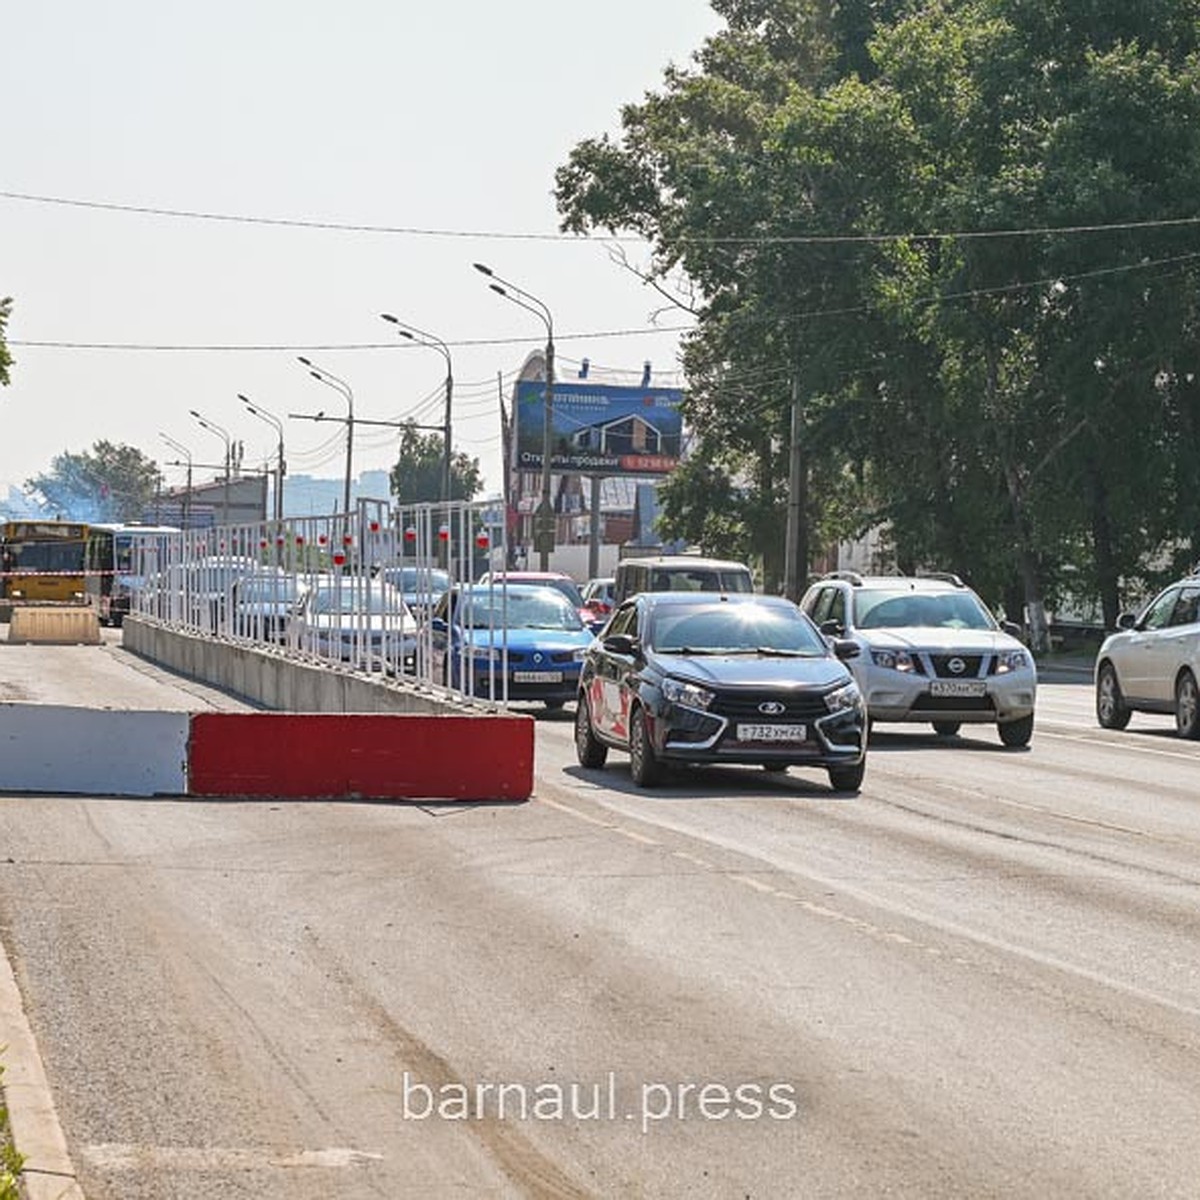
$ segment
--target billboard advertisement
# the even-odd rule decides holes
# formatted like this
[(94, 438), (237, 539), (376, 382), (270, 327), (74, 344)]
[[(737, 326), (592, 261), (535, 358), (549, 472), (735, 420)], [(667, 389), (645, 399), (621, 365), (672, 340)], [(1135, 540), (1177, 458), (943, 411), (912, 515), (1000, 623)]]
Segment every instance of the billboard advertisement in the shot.
[[(681, 389), (626, 387), (577, 382), (555, 383), (552, 412), (551, 465), (552, 472), (600, 475), (662, 475), (678, 466), (682, 444)], [(541, 471), (543, 463), (546, 386), (543, 381), (521, 381), (517, 386), (515, 413), (515, 466), (520, 471)]]

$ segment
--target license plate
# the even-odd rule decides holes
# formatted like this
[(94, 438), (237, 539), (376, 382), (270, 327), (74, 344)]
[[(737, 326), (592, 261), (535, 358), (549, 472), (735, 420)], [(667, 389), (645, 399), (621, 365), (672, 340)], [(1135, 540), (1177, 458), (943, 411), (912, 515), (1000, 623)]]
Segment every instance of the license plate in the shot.
[(986, 694), (986, 683), (982, 681), (932, 681), (930, 685), (930, 695), (941, 697), (978, 697)]
[(514, 683), (561, 683), (563, 679), (563, 673), (559, 671), (513, 671), (513, 679)]
[(807, 728), (803, 724), (738, 724), (737, 729), (737, 740), (742, 741), (773, 742), (805, 742), (807, 738)]

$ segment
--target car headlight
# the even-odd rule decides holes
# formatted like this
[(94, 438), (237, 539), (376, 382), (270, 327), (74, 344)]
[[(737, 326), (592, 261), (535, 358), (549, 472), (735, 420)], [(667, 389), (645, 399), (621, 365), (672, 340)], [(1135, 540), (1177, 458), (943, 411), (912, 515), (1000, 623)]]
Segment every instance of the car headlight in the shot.
[(578, 647), (573, 652), (573, 661), (582, 662), (586, 657), (588, 647)]
[(487, 662), (500, 662), (502, 655), (502, 651), (500, 648), (485, 646), (474, 646), (472, 649), (472, 657), (478, 661)]
[(872, 649), (871, 654), (872, 661), (875, 665), (905, 673), (912, 673), (918, 671), (918, 664), (914, 656), (907, 651), (902, 650)]
[(831, 713), (841, 712), (858, 708), (861, 702), (861, 697), (858, 687), (853, 682), (849, 682), (826, 694), (824, 698), (827, 707)]
[(702, 710), (706, 710), (714, 698), (714, 693), (692, 683), (687, 683), (668, 678), (663, 680), (661, 687), (662, 694), (668, 702)]
[(1023, 669), (1030, 665), (1030, 658), (1028, 652), (1023, 649), (1012, 650), (1000, 652), (997, 656), (996, 665), (996, 674), (1004, 674)]

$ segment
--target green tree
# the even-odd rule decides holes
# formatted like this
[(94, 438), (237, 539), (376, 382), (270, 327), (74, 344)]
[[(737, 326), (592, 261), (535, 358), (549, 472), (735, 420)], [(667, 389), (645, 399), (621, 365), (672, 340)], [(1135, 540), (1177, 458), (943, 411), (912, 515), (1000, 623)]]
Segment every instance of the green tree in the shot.
[[(741, 504), (682, 475), (668, 484), (667, 521), (749, 535), (769, 560), (782, 528), (789, 404), (799, 398), (808, 525), (825, 538), (884, 522), (898, 564), (950, 566), (970, 575), (987, 597), (1038, 614), (1047, 598), (1083, 583), (1113, 609), (1120, 580), (1140, 572), (1151, 552), (1200, 537), (1200, 364), (1196, 360), (1198, 264), (1191, 204), (1200, 182), (1199, 27), (1189, 0), (1098, 0), (1083, 7), (1070, 0), (713, 0), (728, 27), (707, 41), (688, 70), (669, 70), (662, 91), (622, 110), (622, 137), (582, 141), (555, 177), (564, 228), (639, 232), (652, 242), (651, 278), (682, 270), (703, 297), (683, 353), (690, 386), (687, 413), (707, 446), (696, 473), (717, 469)], [(807, 528), (797, 549), (808, 558)]]
[(12, 302), (11, 298), (0, 298), (0, 386), (7, 386), (10, 381), (9, 370), (12, 364), (12, 360), (7, 347), (6, 338), (7, 323), (10, 315)]
[[(401, 505), (442, 500), (443, 458), (444, 441), (441, 434), (434, 432), (424, 433), (410, 422), (402, 430), (398, 459), (390, 474), (390, 485), (392, 493)], [(482, 478), (478, 459), (471, 458), (461, 451), (452, 453), (450, 465), (451, 500), (472, 500), (481, 489)]]
[(26, 481), (26, 486), (40, 495), (44, 507), (66, 518), (97, 521), (138, 521), (152, 504), (162, 484), (162, 476), (156, 464), (135, 447), (100, 440), (90, 450), (78, 454), (66, 452), (53, 458), (49, 471)]

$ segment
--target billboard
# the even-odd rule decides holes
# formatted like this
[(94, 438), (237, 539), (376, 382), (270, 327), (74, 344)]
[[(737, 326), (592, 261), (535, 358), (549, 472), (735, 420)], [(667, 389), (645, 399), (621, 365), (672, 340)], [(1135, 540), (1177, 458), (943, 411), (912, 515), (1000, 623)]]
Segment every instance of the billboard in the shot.
[[(551, 464), (552, 472), (600, 475), (662, 475), (678, 466), (682, 444), (681, 389), (609, 386), (584, 382), (555, 383), (552, 413)], [(543, 460), (546, 382), (522, 381), (516, 385), (514, 467), (524, 471), (541, 471)]]

